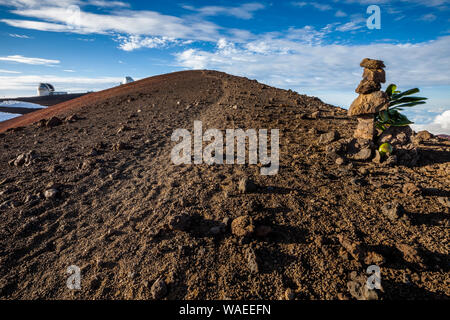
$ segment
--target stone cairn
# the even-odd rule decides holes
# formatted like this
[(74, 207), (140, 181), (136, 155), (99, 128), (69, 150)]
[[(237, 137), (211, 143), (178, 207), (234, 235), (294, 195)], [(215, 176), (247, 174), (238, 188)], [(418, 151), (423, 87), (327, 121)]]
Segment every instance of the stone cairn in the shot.
[(358, 124), (354, 134), (354, 138), (359, 139), (365, 139), (373, 141), (376, 135), (375, 120), (375, 116), (379, 111), (388, 109), (389, 101), (387, 94), (379, 89), (381, 89), (381, 83), (385, 83), (386, 79), (384, 70), (385, 66), (383, 61), (366, 58), (359, 65), (364, 68), (363, 79), (355, 91), (360, 94), (359, 95), (350, 106), (348, 113), (349, 116), (357, 116)]

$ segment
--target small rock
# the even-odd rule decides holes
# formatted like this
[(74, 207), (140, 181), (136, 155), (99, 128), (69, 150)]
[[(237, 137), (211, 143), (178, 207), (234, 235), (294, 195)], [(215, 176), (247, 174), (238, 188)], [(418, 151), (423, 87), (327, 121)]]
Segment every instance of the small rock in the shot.
[(225, 217), (222, 222), (223, 224), (226, 228), (230, 227), (231, 219), (229, 217)]
[(347, 236), (341, 234), (337, 236), (340, 243), (352, 256), (352, 257), (358, 261), (363, 261), (365, 257), (365, 252), (362, 248), (360, 242), (350, 240)]
[(255, 192), (257, 189), (257, 187), (255, 183), (251, 180), (247, 178), (242, 178), (239, 182), (238, 189), (240, 193), (245, 194), (243, 193), (248, 193)]
[(259, 267), (256, 254), (252, 248), (248, 248), (245, 253), (245, 255), (247, 262), (249, 268), (252, 273), (258, 273), (259, 271)]
[(409, 196), (415, 196), (420, 194), (420, 189), (413, 183), (407, 183), (403, 185), (402, 190), (403, 193)]
[(347, 283), (347, 287), (349, 292), (352, 297), (358, 300), (378, 300), (378, 295), (376, 291), (375, 290), (371, 290), (367, 287), (366, 283), (366, 279), (363, 278), (365, 277), (360, 277)]
[(112, 149), (115, 151), (117, 151), (126, 150), (130, 148), (126, 143), (122, 142), (117, 142), (119, 143), (114, 144)]
[(161, 299), (166, 296), (167, 292), (167, 287), (165, 282), (161, 278), (157, 280), (156, 280), (152, 286), (151, 289), (151, 294), (154, 300), (155, 299), (156, 300)]
[(387, 203), (382, 207), (382, 211), (390, 220), (395, 221), (399, 220), (400, 218), (403, 214), (403, 209), (402, 205), (396, 202), (391, 202), (393, 203)]
[(334, 141), (339, 139), (339, 134), (337, 131), (333, 130), (331, 131), (320, 135), (319, 139), (319, 143), (324, 144), (330, 143)]
[(249, 236), (253, 233), (255, 229), (252, 218), (249, 216), (242, 216), (233, 220), (231, 226), (232, 233), (237, 236), (241, 237), (245, 237)]
[(311, 119), (318, 119), (320, 116), (320, 111), (316, 111), (316, 112), (311, 113)]
[(286, 289), (284, 296), (286, 300), (294, 300), (295, 296), (295, 294), (292, 289), (288, 288), (289, 289)]
[(414, 137), (414, 139), (418, 142), (426, 141), (432, 139), (434, 136), (429, 132), (425, 130), (417, 133)]
[(121, 133), (129, 130), (131, 129), (127, 126), (123, 125), (117, 130), (117, 133)]
[(356, 160), (365, 161), (371, 158), (372, 154), (372, 150), (369, 148), (363, 148), (357, 153), (352, 157)]
[(343, 165), (345, 161), (344, 160), (342, 157), (338, 157), (335, 161), (336, 164), (339, 165)]
[(395, 166), (393, 165), (397, 164), (397, 160), (398, 160), (396, 155), (390, 155), (383, 164), (385, 166)]
[(73, 115), (72, 115), (66, 118), (65, 121), (71, 123), (75, 122), (81, 119), (75, 114)]
[(45, 126), (50, 128), (58, 126), (62, 124), (61, 118), (60, 120), (58, 117), (52, 117), (52, 118), (48, 120), (45, 124)]
[(311, 128), (308, 132), (309, 134), (313, 134), (314, 135), (318, 134), (318, 130), (315, 128)]
[(377, 149), (375, 152), (375, 155), (373, 159), (371, 160), (375, 163), (380, 164), (381, 162), (381, 155), (379, 151)]
[(448, 197), (439, 197), (438, 200), (439, 203), (448, 208), (450, 208), (450, 198)]
[(56, 189), (49, 189), (45, 191), (44, 192), (44, 197), (47, 199), (52, 199), (56, 198), (58, 194), (58, 190)]

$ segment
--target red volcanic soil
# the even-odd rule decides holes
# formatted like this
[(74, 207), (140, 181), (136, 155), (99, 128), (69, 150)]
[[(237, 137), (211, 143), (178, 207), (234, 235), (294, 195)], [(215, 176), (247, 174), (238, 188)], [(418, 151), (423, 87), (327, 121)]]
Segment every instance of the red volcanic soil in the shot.
[[(186, 71), (154, 77), (78, 98), (1, 124), (2, 131), (17, 126), (23, 128), (0, 133), (0, 299), (388, 299), (449, 299), (449, 251), (450, 141), (434, 137), (411, 146), (414, 164), (402, 165), (392, 161), (377, 162), (352, 160), (347, 150), (356, 146), (352, 137), (357, 122), (344, 110), (324, 103), (317, 98), (275, 88), (247, 79), (213, 71)], [(203, 121), (203, 129), (280, 129), (280, 168), (277, 175), (263, 177), (260, 173), (261, 165), (175, 165), (171, 162), (172, 134), (178, 127), (192, 131), (195, 120)], [(369, 265), (380, 266), (382, 291), (367, 293), (365, 285)], [(69, 290), (66, 285), (68, 266), (77, 265), (81, 271), (81, 290)], [(53, 116), (61, 118), (50, 126), (33, 123)]]
[[(129, 84), (123, 85), (106, 90), (87, 94), (80, 97), (63, 102), (25, 115), (2, 122), (0, 122), (0, 132), (3, 132), (9, 129), (25, 126), (36, 122), (42, 119), (48, 119), (50, 118), (72, 110), (76, 110), (86, 105), (98, 103), (107, 99), (135, 92), (152, 85), (154, 83), (167, 81), (167, 75), (162, 75), (153, 77), (134, 82)], [(30, 100), (22, 99), (19, 101), (23, 101), (37, 103), (43, 105), (50, 105), (55, 100), (47, 101)]]

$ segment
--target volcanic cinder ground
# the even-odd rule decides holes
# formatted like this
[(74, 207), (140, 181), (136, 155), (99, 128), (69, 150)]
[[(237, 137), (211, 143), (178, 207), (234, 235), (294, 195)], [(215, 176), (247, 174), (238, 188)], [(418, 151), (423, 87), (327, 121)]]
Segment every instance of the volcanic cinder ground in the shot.
[[(368, 265), (380, 265), (383, 291), (378, 291), (378, 299), (446, 299), (450, 298), (449, 249), (450, 141), (435, 138), (418, 145), (420, 160), (415, 167), (395, 166), (353, 161), (336, 164), (336, 153), (329, 147), (352, 137), (356, 123), (343, 109), (328, 105), (315, 98), (267, 86), (251, 80), (213, 71), (189, 71), (154, 77), (101, 92), (91, 94), (0, 124), (0, 187), (0, 299), (153, 299), (152, 284), (161, 278), (167, 287), (166, 299), (350, 299), (359, 296), (349, 283), (359, 277), (365, 278)], [(258, 165), (174, 165), (170, 160), (172, 132), (179, 127), (192, 131), (195, 119), (203, 122), (203, 128), (280, 129), (280, 170), (276, 176), (262, 176)], [(71, 264), (81, 268), (81, 290), (69, 290), (66, 285), (67, 269)], [(229, 223), (242, 215), (246, 237), (232, 233)], [(320, 143), (319, 135), (336, 129), (341, 139), (331, 143)], [(75, 115), (60, 125), (47, 127), (35, 123), (56, 115), (62, 120)], [(32, 150), (34, 159), (25, 165), (15, 166), (8, 163)], [(382, 210), (383, 205), (396, 202), (404, 208), (393, 215)], [(253, 188), (240, 192), (239, 181), (244, 178), (255, 183)], [(58, 193), (46, 199), (45, 190), (56, 189)], [(320, 110), (318, 118), (311, 115)]]

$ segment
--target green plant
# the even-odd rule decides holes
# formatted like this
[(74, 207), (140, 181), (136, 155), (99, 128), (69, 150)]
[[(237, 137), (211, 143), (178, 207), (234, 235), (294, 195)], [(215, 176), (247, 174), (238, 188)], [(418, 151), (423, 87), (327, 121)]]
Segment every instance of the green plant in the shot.
[(427, 98), (423, 97), (410, 96), (421, 91), (417, 88), (412, 89), (402, 92), (397, 90), (397, 86), (391, 83), (385, 91), (388, 96), (389, 100), (389, 105), (387, 109), (380, 111), (376, 118), (376, 126), (383, 131), (392, 126), (406, 126), (413, 123), (404, 115), (400, 113), (405, 107), (411, 107), (422, 104), (426, 103)]

